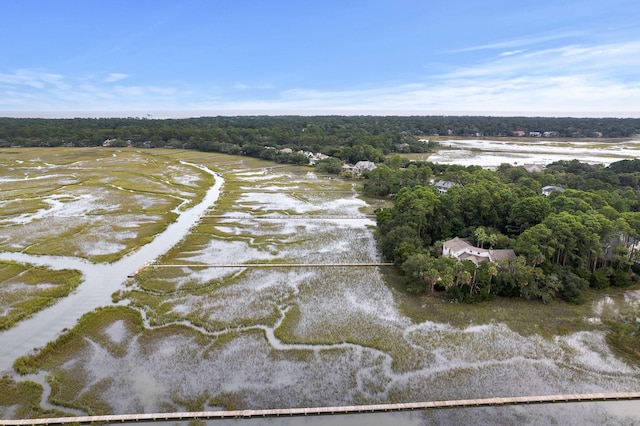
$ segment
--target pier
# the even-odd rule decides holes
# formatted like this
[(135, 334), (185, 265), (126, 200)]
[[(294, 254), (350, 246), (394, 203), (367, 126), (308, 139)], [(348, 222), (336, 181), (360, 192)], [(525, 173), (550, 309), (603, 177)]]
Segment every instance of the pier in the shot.
[(236, 219), (234, 220), (355, 220), (376, 219), (376, 215), (261, 215), (203, 215), (202, 218)]
[(587, 402), (621, 400), (635, 400), (640, 399), (640, 392), (626, 392), (622, 393), (602, 393), (532, 396), (508, 397), (501, 397), (478, 399), (387, 404), (324, 407), (272, 409), (250, 410), (218, 411), (159, 413), (71, 417), (15, 420), (0, 420), (0, 425), (8, 426), (25, 425), (60, 425), (73, 423), (78, 424), (100, 423), (104, 422), (109, 423), (168, 421), (199, 419), (206, 420), (239, 419), (320, 415), (337, 415), (408, 411), (447, 408), (459, 408), (514, 405), (562, 403)]
[(374, 262), (368, 263), (310, 263), (306, 264), (292, 263), (245, 263), (211, 264), (205, 263), (183, 264), (152, 264), (147, 267), (154, 268), (198, 267), (201, 268), (301, 268), (310, 267), (314, 268), (325, 267), (366, 267), (389, 266), (393, 266), (393, 263), (388, 263), (382, 262), (380, 263)]

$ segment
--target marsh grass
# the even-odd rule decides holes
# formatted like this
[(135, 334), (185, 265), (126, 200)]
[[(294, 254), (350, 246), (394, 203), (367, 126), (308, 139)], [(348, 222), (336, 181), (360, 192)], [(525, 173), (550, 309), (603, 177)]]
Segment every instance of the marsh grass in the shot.
[[(0, 214), (0, 220), (5, 220), (3, 219), (22, 214), (33, 214), (40, 210), (48, 207), (49, 205), (40, 199), (18, 198), (0, 202), (0, 206), (2, 207), (2, 211)], [(5, 190), (3, 184), (3, 193)]]
[(116, 342), (107, 334), (106, 329), (117, 321), (122, 321), (127, 332), (131, 336), (136, 336), (143, 332), (144, 328), (140, 314), (137, 310), (126, 307), (106, 307), (84, 315), (73, 329), (67, 331), (36, 353), (18, 358), (14, 364), (16, 371), (21, 374), (33, 373), (42, 369), (52, 373), (48, 378), (51, 387), (50, 401), (56, 405), (83, 410), (91, 414), (108, 414), (112, 412), (111, 407), (102, 399), (102, 395), (106, 389), (112, 386), (111, 378), (102, 379), (87, 388), (89, 382), (89, 374), (82, 363), (70, 362), (88, 350), (91, 342), (95, 342), (107, 351), (113, 357), (120, 358), (126, 354), (129, 339), (125, 339), (121, 342)]
[[(50, 148), (46, 149), (26, 149), (5, 158), (0, 155), (0, 177), (8, 180), (3, 186), (2, 213), (0, 217), (5, 238), (0, 243), (0, 249), (11, 251), (23, 251), (30, 254), (46, 254), (83, 257), (95, 262), (112, 262), (150, 241), (176, 219), (175, 208), (184, 209), (200, 201), (215, 178), (208, 173), (151, 150), (88, 148)], [(38, 215), (47, 217), (42, 221)]]
[[(121, 371), (133, 360), (146, 368), (157, 382), (173, 383), (155, 407), (201, 409), (206, 405), (237, 409), (291, 402), (301, 406), (327, 401), (369, 403), (373, 400), (404, 402), (434, 395), (461, 396), (463, 387), (480, 376), (478, 364), (506, 361), (515, 369), (523, 356), (512, 345), (535, 345), (540, 334), (548, 341), (577, 330), (601, 329), (605, 326), (585, 325), (583, 320), (590, 308), (512, 300), (487, 302), (479, 305), (450, 304), (437, 297), (421, 298), (406, 294), (403, 279), (388, 268), (295, 268), (250, 268), (215, 271), (194, 264), (220, 261), (274, 263), (375, 261), (377, 255), (369, 227), (328, 221), (283, 221), (205, 218), (177, 245), (158, 260), (159, 264), (185, 264), (175, 268), (147, 268), (139, 273), (115, 299), (129, 301), (129, 306), (107, 307), (83, 316), (78, 325), (37, 353), (18, 359), (14, 366), (22, 374), (40, 369), (49, 370), (56, 403), (97, 413), (112, 411), (107, 401), (117, 401), (119, 386), (132, 385), (132, 379)], [(371, 212), (371, 207), (357, 203), (344, 192), (353, 192), (353, 182), (310, 177), (304, 182), (307, 169), (273, 166), (260, 160), (176, 150), (155, 150), (152, 154), (140, 151), (130, 158), (134, 167), (141, 157), (151, 159), (149, 167), (157, 170), (184, 160), (224, 172), (226, 181), (217, 204), (209, 215), (324, 214), (346, 211)], [(195, 191), (173, 174), (153, 181), (154, 194), (141, 194), (162, 221), (160, 204), (173, 207), (181, 192)], [(111, 357), (101, 368), (111, 369), (117, 380), (92, 376), (91, 353), (97, 345)], [(305, 384), (274, 384), (272, 375), (291, 367)], [(122, 321), (127, 337), (117, 341), (110, 337), (109, 328)], [(241, 378), (245, 368), (253, 375), (239, 384), (213, 383), (219, 379), (233, 382), (236, 369)], [(269, 346), (268, 329), (275, 327), (275, 336), (287, 347)], [(166, 200), (158, 194), (166, 180), (175, 189)], [(279, 205), (269, 196), (279, 193), (287, 204)], [(114, 182), (125, 186), (133, 175)], [(137, 181), (127, 188), (142, 192)], [(472, 326), (490, 324), (477, 333)], [(115, 224), (115, 231), (128, 229), (125, 225)], [(573, 353), (568, 349), (563, 357), (570, 358)], [(430, 320), (438, 325), (428, 329)], [(91, 182), (98, 187), (98, 177)], [(78, 236), (88, 231), (80, 228)]]
[(40, 402), (42, 397), (43, 389), (41, 385), (30, 381), (23, 381), (17, 382), (8, 376), (3, 376), (0, 380), (0, 407), (14, 407), (10, 416), (5, 412), (0, 409), (0, 416), (5, 419), (9, 418), (20, 419), (28, 419), (47, 418), (62, 417), (69, 414), (59, 410), (45, 409), (41, 407)]
[(109, 350), (112, 355), (117, 357), (122, 355), (122, 349), (121, 345), (114, 344), (110, 338), (105, 334), (106, 327), (116, 321), (123, 321), (131, 334), (139, 334), (144, 328), (140, 312), (131, 308), (119, 306), (109, 306), (83, 315), (76, 326), (60, 335), (56, 340), (49, 342), (46, 346), (36, 353), (18, 358), (14, 363), (14, 367), (19, 374), (27, 374), (34, 373), (41, 369), (54, 372), (58, 366), (74, 358), (77, 354), (82, 352), (87, 346), (86, 337), (99, 343)]
[(0, 261), (0, 309), (4, 312), (0, 319), (0, 330), (11, 328), (18, 322), (51, 305), (61, 298), (65, 297), (78, 287), (81, 282), (81, 273), (76, 270), (56, 270), (44, 267), (21, 264), (14, 262), (8, 262)]

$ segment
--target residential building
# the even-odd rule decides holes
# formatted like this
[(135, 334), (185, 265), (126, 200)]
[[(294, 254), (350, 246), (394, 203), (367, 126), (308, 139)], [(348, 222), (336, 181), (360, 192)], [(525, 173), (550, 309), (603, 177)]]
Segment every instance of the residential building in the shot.
[(540, 164), (523, 164), (523, 166), (527, 172), (531, 172), (532, 173), (537, 172), (541, 172), (544, 170), (545, 166), (546, 165)]
[(377, 167), (374, 162), (368, 161), (358, 161), (353, 167), (354, 172), (357, 173), (362, 173), (370, 171), (376, 169)]
[(542, 188), (542, 194), (546, 196), (549, 196), (552, 192), (557, 191), (564, 192), (565, 190), (564, 188), (557, 186), (546, 186)]
[(456, 186), (462, 186), (456, 183), (449, 181), (440, 180), (435, 183), (435, 185), (441, 195), (447, 192), (451, 187)]
[(515, 252), (511, 249), (486, 249), (473, 246), (467, 241), (458, 237), (456, 237), (443, 243), (442, 252), (443, 256), (448, 256), (453, 257), (459, 260), (470, 260), (477, 265), (482, 262), (487, 261), (494, 262), (505, 259), (511, 259), (516, 257)]

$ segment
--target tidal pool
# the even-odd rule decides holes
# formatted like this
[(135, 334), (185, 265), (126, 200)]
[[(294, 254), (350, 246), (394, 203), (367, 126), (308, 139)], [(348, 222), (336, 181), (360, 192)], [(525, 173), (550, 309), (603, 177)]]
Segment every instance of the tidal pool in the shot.
[[(373, 223), (363, 215), (371, 208), (355, 194), (352, 183), (310, 174), (306, 168), (272, 168), (269, 163), (212, 154), (168, 151), (164, 154), (220, 171), (226, 179), (218, 201), (187, 234), (176, 237), (173, 248), (129, 282), (116, 309), (102, 310), (84, 318), (78, 336), (61, 343), (51, 356), (35, 357), (34, 363), (53, 377), (52, 398), (62, 404), (90, 413), (113, 413), (348, 405), (532, 395), (635, 391), (640, 389), (640, 368), (617, 357), (606, 344), (606, 330), (596, 321), (607, 309), (630, 300), (614, 295), (594, 307), (585, 318), (575, 315), (578, 326), (556, 333), (520, 332), (519, 321), (533, 321), (545, 325), (556, 320), (542, 313), (537, 303), (523, 304), (509, 317), (496, 320), (469, 310), (464, 322), (443, 315), (409, 314), (416, 300), (391, 286), (382, 266), (339, 266), (346, 263), (380, 262), (373, 237)], [(259, 420), (269, 424), (384, 424), (392, 421), (398, 424), (632, 424), (639, 421), (636, 402), (483, 408), (309, 419)], [(330, 264), (334, 266), (242, 267), (242, 263)], [(464, 306), (454, 306), (458, 313), (467, 311)], [(231, 421), (222, 424), (256, 423)]]

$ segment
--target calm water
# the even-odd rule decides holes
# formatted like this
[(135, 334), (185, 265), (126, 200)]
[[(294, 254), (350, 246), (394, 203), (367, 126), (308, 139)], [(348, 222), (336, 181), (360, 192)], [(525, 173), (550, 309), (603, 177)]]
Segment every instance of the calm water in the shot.
[(515, 165), (521, 165), (529, 163), (546, 164), (562, 160), (569, 161), (575, 159), (592, 164), (602, 164), (607, 165), (613, 162), (628, 159), (633, 159), (640, 156), (640, 141), (635, 140), (622, 143), (568, 142), (558, 142), (539, 139), (530, 142), (515, 142), (480, 140), (452, 140), (440, 142), (441, 149), (437, 152), (430, 155), (418, 155), (420, 159), (443, 164), (477, 165), (487, 168), (495, 168), (503, 163)]

